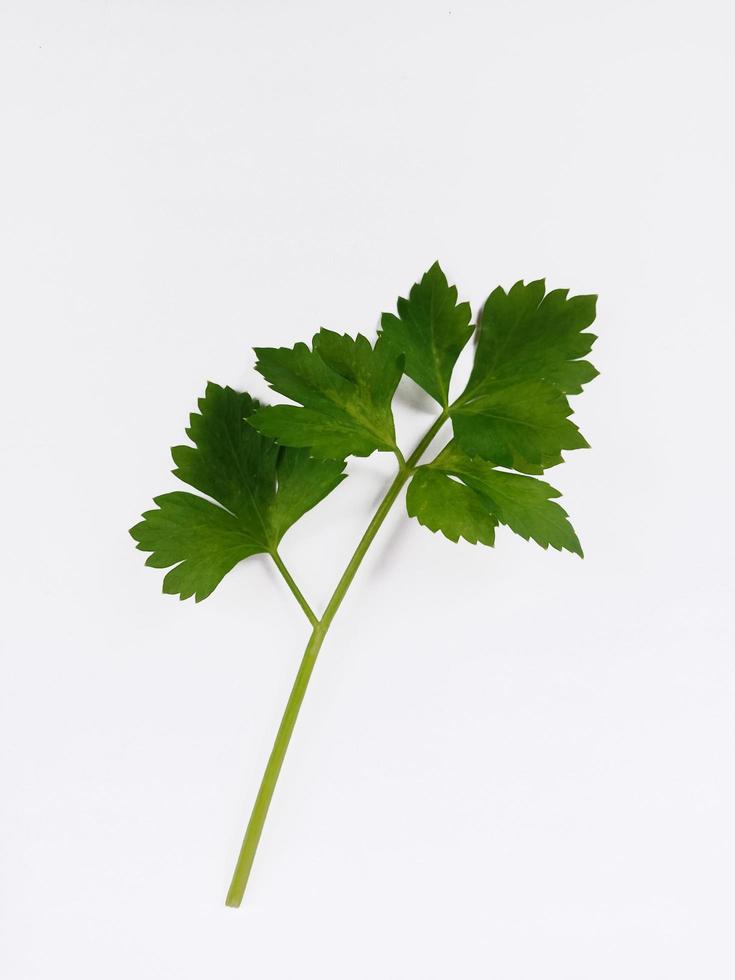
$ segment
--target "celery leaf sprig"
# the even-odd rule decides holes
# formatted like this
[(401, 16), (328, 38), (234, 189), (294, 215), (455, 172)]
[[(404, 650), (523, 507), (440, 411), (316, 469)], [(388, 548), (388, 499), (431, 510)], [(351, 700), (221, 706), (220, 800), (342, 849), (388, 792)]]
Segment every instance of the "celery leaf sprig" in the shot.
[[(274, 391), (290, 400), (286, 404), (262, 405), (247, 394), (209, 382), (186, 431), (191, 443), (173, 448), (174, 475), (199, 492), (177, 491), (161, 495), (130, 532), (152, 567), (168, 569), (162, 591), (198, 602), (208, 597), (236, 564), (257, 553), (269, 555), (307, 618), (311, 632), (254, 805), (226, 901), (229, 906), (240, 906), (278, 777), (316, 659), (328, 629), (376, 533), (405, 486), (407, 515), (450, 539), (493, 546), (499, 525), (541, 545), (583, 556), (581, 545), (564, 509), (556, 502), (559, 492), (537, 476), (563, 461), (563, 452), (589, 446), (572, 420), (569, 399), (598, 374), (586, 358), (596, 338), (588, 329), (595, 319), (595, 295), (569, 296), (565, 289), (546, 291), (543, 279), (492, 291), (473, 325), (470, 310), (436, 263), (397, 305), (397, 313), (384, 313), (376, 342), (321, 329), (308, 345), (300, 342), (291, 348), (256, 348), (256, 367)], [(368, 456), (377, 451), (395, 455), (397, 471), (320, 616), (312, 608), (281, 558), (278, 547), (287, 530), (343, 482), (348, 456)], [(397, 443), (391, 402), (404, 373), (437, 402), (437, 415), (415, 448), (406, 456)], [(474, 363), (464, 392), (450, 401), (450, 383), (459, 355), (474, 336)], [(427, 451), (446, 424), (453, 435), (434, 458), (426, 460)]]

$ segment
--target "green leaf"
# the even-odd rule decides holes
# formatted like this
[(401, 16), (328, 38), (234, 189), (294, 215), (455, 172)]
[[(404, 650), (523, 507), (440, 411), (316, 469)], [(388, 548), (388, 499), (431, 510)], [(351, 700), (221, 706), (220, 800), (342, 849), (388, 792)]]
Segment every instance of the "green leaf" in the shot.
[[(532, 539), (544, 548), (564, 549), (583, 556), (581, 546), (564, 510), (552, 499), (560, 496), (559, 492), (548, 484), (530, 477), (498, 470), (484, 460), (470, 458), (452, 441), (428, 467), (420, 467), (414, 477), (407, 496), (408, 515), (418, 517), (419, 521), (434, 530), (440, 530), (454, 541), (458, 533), (470, 540), (482, 540), (483, 517), (508, 526), (526, 540)], [(462, 493), (449, 488), (449, 482), (461, 481)], [(443, 482), (426, 476), (426, 472), (443, 477)], [(415, 490), (413, 484), (418, 480), (418, 485)]]
[(585, 331), (595, 320), (596, 295), (582, 295), (569, 298), (567, 289), (557, 289), (545, 294), (545, 281), (539, 280), (526, 284), (518, 281), (507, 294), (500, 286), (492, 292), (483, 309), (478, 326), (478, 341), (473, 370), (466, 391), (475, 394), (500, 381), (539, 380), (552, 383), (566, 394), (580, 393), (583, 385), (598, 375), (596, 369), (582, 358), (589, 353), (597, 337)]
[(151, 552), (146, 564), (161, 568), (177, 565), (164, 579), (164, 591), (186, 598), (194, 595), (198, 601), (208, 596), (232, 567), (244, 558), (260, 553), (273, 553), (286, 531), (342, 481), (344, 462), (312, 459), (305, 450), (278, 447), (273, 441), (262, 436), (246, 421), (259, 406), (249, 395), (210, 383), (199, 403), (200, 414), (192, 414), (187, 432), (195, 446), (175, 446), (171, 453), (176, 464), (175, 474), (183, 481), (212, 498), (216, 503), (185, 491), (166, 494), (154, 499), (159, 509), (144, 513), (143, 521), (130, 530), (140, 550)]
[(562, 462), (561, 451), (588, 447), (588, 443), (568, 417), (572, 412), (564, 395), (552, 385), (538, 381), (523, 381), (506, 386), (498, 385), (475, 397), (452, 414), (454, 432), (457, 441), (469, 455), (478, 455), (492, 463), (525, 472), (539, 473), (548, 467)]
[(421, 467), (413, 476), (406, 495), (406, 504), (408, 515), (417, 518), (420, 523), (435, 532), (440, 531), (451, 541), (457, 542), (460, 537), (474, 544), (479, 542), (490, 546), (494, 544), (495, 527), (498, 521), (489, 510), (483, 498), (471, 489), (444, 472)]
[(582, 358), (591, 348), (596, 336), (584, 331), (594, 321), (596, 296), (579, 296), (568, 298), (568, 290), (555, 290), (546, 294), (543, 280), (526, 284), (517, 282), (507, 294), (500, 286), (489, 297), (480, 318), (474, 366), (465, 391), (452, 407), (451, 414), (456, 441), (470, 455), (478, 455), (490, 462), (530, 473), (538, 473), (562, 461), (561, 451), (588, 447), (587, 443), (569, 417), (572, 413), (565, 395), (581, 392), (583, 385), (598, 375), (596, 369)]
[(302, 342), (291, 348), (255, 348), (258, 359), (256, 367), (273, 389), (301, 405), (280, 405), (259, 409), (249, 421), (263, 435), (274, 438), (282, 445), (308, 448), (315, 457), (343, 460), (348, 455), (366, 456), (377, 450), (395, 451), (396, 445), (391, 402), (402, 373), (402, 360), (380, 337), (374, 348), (362, 334), (354, 338), (322, 329), (313, 339), (312, 349)]
[(239, 393), (230, 388), (208, 383), (204, 397), (198, 401), (199, 413), (192, 413), (186, 434), (195, 445), (172, 447), (171, 454), (176, 467), (173, 472), (179, 479), (212, 498), (240, 517), (241, 522), (249, 527), (252, 537), (264, 543), (269, 539), (263, 519), (273, 494), (278, 447), (271, 441), (260, 438), (245, 421), (259, 405), (246, 393)]
[(130, 531), (140, 550), (151, 553), (145, 564), (157, 568), (175, 566), (164, 578), (163, 591), (168, 594), (178, 594), (182, 600), (194, 596), (197, 602), (209, 596), (226, 574), (241, 560), (264, 551), (262, 542), (251, 537), (233, 514), (219, 506), (196, 495), (186, 492), (172, 492), (153, 498), (158, 509), (145, 512), (141, 522)]
[(393, 349), (405, 356), (405, 372), (443, 407), (447, 406), (449, 388), (452, 372), (458, 357), (475, 329), (470, 323), (471, 311), (469, 303), (457, 303), (458, 292), (455, 286), (450, 286), (437, 261), (416, 285), (411, 288), (408, 299), (399, 298), (397, 303), (398, 315), (383, 313), (381, 321), (381, 332)]

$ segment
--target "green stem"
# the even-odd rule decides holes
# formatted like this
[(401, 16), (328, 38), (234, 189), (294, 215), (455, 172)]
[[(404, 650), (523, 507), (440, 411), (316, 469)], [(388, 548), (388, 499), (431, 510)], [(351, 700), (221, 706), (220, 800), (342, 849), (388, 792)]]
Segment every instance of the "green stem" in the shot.
[(336, 587), (323, 615), (321, 622), (324, 627), (328, 629), (368, 549), (389, 511), (423, 454), (435, 437), (448, 417), (445, 412), (441, 414), (435, 421), (416, 447), (404, 465), (400, 466), (397, 474), (376, 511)]
[(304, 612), (307, 618), (313, 627), (317, 625), (318, 619), (282, 560), (277, 550), (275, 548), (271, 554), (273, 560), (286, 583)]
[(240, 907), (270, 804), (295, 724), (325, 632), (318, 624), (314, 629), (308, 643), (292, 688), (260, 786), (243, 841), (226, 900), (226, 906)]
[[(333, 619), (366, 553), (394, 502), (424, 453), (448, 417), (445, 410), (431, 426), (404, 465), (400, 465), (398, 472), (377, 509), (339, 581), (321, 619), (313, 621), (313, 630), (305, 651), (284, 712), (253, 808), (226, 900), (226, 906), (240, 907), (270, 804), (285, 756), (319, 651)], [(280, 562), (279, 568), (288, 582), (293, 583), (292, 590), (298, 599), (301, 594)], [(300, 603), (306, 612), (309, 607), (302, 595)]]

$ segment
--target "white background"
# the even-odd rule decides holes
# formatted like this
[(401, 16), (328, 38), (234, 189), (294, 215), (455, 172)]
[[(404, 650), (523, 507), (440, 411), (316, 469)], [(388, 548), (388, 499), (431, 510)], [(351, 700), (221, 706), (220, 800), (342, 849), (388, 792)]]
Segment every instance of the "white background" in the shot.
[[(732, 576), (733, 150), (733, 23), (728, 2), (492, 0), (484, 3), (10, 2), (2, 10), (2, 536), (3, 660), (0, 693), (0, 975), (8, 980), (200, 980), (206, 978), (397, 980), (732, 980), (735, 850)], [(561, 490), (587, 553), (584, 563), (500, 532), (495, 550), (448, 543), (408, 520), (399, 506), (382, 531), (329, 636), (302, 711), (242, 910), (222, 905), (245, 823), (307, 633), (301, 612), (264, 559), (243, 563), (203, 605), (160, 596), (161, 572), (145, 568), (126, 532), (155, 494), (175, 487), (169, 457), (208, 378), (265, 394), (249, 348), (305, 340), (320, 326), (366, 333), (437, 257), (475, 310), (493, 286), (546, 275), (550, 285), (600, 294), (596, 362), (603, 373), (574, 407), (592, 447), (548, 475)], [(283, 556), (320, 609), (390, 476), (390, 460), (375, 457), (350, 466), (353, 477), (286, 537)], [(403, 443), (409, 447), (431, 416), (408, 383), (396, 404)]]

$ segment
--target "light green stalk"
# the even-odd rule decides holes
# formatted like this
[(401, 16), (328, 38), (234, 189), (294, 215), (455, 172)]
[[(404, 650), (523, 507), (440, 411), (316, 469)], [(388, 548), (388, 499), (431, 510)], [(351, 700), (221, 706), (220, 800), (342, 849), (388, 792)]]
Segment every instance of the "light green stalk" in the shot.
[(319, 651), (329, 628), (367, 551), (396, 499), (426, 450), (447, 419), (449, 413), (445, 410), (434, 422), (406, 461), (398, 453), (399, 467), (398, 472), (377, 509), (339, 581), (321, 619), (316, 617), (277, 554), (272, 555), (277, 566), (313, 627), (280, 724), (252, 811), (226, 900), (228, 907), (239, 907), (242, 901), (270, 804), (285, 756)]

